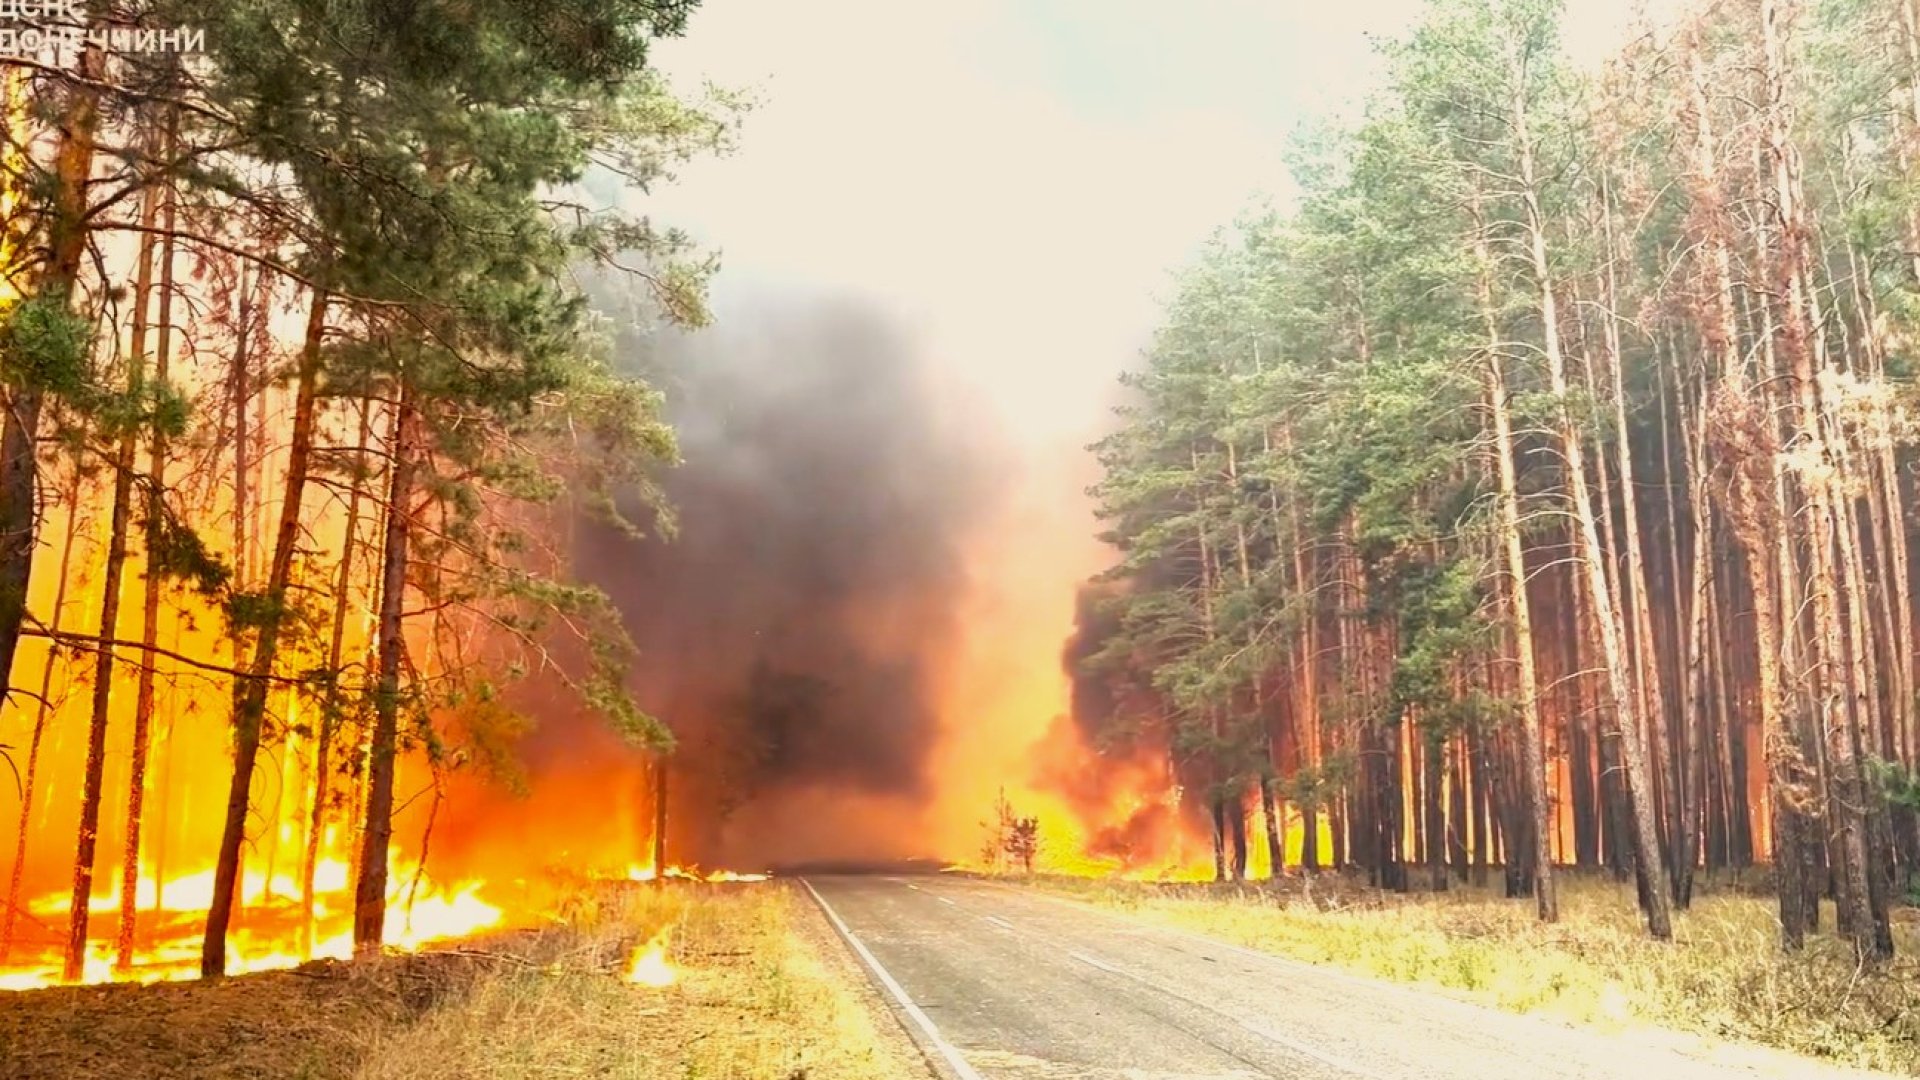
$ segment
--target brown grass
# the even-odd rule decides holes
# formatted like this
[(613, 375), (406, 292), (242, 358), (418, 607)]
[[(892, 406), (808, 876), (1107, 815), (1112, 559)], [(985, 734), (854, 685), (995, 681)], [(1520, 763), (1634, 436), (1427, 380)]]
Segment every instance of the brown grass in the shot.
[[(1668, 1028), (1729, 1040), (1752, 1042), (1854, 1066), (1920, 1075), (1920, 925), (1909, 908), (1897, 913), (1898, 958), (1881, 973), (1858, 971), (1848, 948), (1828, 935), (1814, 939), (1801, 957), (1780, 954), (1776, 918), (1767, 898), (1722, 888), (1696, 897), (1691, 911), (1676, 914), (1675, 941), (1664, 945), (1647, 938), (1629, 886), (1571, 874), (1561, 876), (1561, 923), (1547, 927), (1534, 920), (1531, 900), (1506, 900), (1484, 889), (1456, 888), (1446, 893), (1397, 895), (1359, 888), (1334, 876), (1287, 880), (1274, 888), (1169, 885), (1041, 878), (1041, 886), (1158, 922), (1258, 949), (1370, 976), (1421, 985), (1481, 1003), (1616, 1030)], [(1830, 905), (1822, 914), (1832, 930)]]
[(242, 1078), (336, 1078), (358, 1057), (364, 1032), (404, 1026), (481, 975), (476, 962), (456, 955), (422, 954), (357, 965), (325, 961), (294, 971), (273, 972), (212, 982), (85, 986), (0, 994), (0, 1075), (12, 1080), (79, 1080), (83, 1078), (161, 1080), (238, 1080)]
[[(659, 1080), (890, 1080), (926, 1074), (911, 1043), (871, 997), (863, 977), (807, 899), (780, 883), (745, 886), (638, 886), (584, 896), (571, 903), (560, 926), (472, 942), (465, 949), (391, 957), (375, 964), (328, 964), (213, 982), (64, 988), (0, 996), (0, 1075), (12, 1080), (61, 1078), (395, 1080), (586, 1076)], [(634, 945), (668, 926), (678, 983), (660, 990), (631, 984), (622, 979)]]
[[(372, 1045), (357, 1080), (462, 1080), (466, 1078), (587, 1076), (657, 1080), (893, 1080), (913, 1074), (912, 1051), (896, 1027), (869, 1009), (812, 924), (819, 919), (791, 889), (777, 885), (734, 890), (635, 888), (588, 907), (553, 962), (511, 967), (475, 984), (469, 994)], [(630, 985), (620, 978), (634, 946), (668, 925), (677, 984), (659, 989)]]

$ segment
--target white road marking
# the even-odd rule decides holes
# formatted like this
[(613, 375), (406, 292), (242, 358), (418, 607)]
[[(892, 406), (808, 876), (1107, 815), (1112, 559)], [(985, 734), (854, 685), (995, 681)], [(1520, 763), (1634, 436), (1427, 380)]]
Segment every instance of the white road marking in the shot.
[(959, 1080), (983, 1080), (980, 1074), (971, 1067), (957, 1049), (948, 1042), (929, 1018), (911, 999), (900, 985), (856, 936), (828, 903), (804, 877), (801, 882), (840, 934), (853, 948), (888, 992), (922, 1031)]
[(1239, 1025), (1249, 1033), (1287, 1047), (1296, 1052), (1314, 1059), (1333, 1068), (1359, 1076), (1371, 1078), (1374, 1074), (1340, 1057), (1321, 1051), (1310, 1045), (1279, 1033), (1266, 1023), (1238, 1020)]
[(956, 902), (949, 898), (945, 897), (937, 897), (941, 902), (950, 906), (958, 906)]
[(1007, 930), (1011, 931), (1016, 928), (1010, 922), (995, 916), (985, 916), (985, 921)]
[(1074, 951), (1068, 951), (1069, 956), (1081, 962), (1100, 970), (1113, 974), (1125, 976), (1125, 972), (1096, 958)]
[(911, 883), (907, 883), (907, 888), (916, 891), (921, 891), (920, 886)]

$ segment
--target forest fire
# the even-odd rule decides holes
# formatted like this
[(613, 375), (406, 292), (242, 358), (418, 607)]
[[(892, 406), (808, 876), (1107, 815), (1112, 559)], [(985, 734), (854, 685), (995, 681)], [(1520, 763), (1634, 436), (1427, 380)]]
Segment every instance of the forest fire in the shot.
[[(289, 875), (249, 874), (240, 895), (241, 919), (230, 950), (229, 972), (242, 973), (288, 968), (313, 959), (346, 959), (352, 956), (350, 867), (327, 859), (316, 868), (313, 920), (304, 919), (299, 884)], [(104, 913), (97, 921), (101, 931), (90, 944), (80, 982), (132, 981), (153, 982), (197, 977), (205, 911), (213, 890), (211, 870), (163, 881), (145, 875), (140, 879), (137, 913), (143, 931), (129, 964), (119, 966), (111, 946), (117, 931), (117, 895), (93, 896), (92, 906)], [(510, 920), (505, 911), (482, 898), (483, 882), (442, 885), (417, 876), (418, 866), (400, 866), (392, 876), (386, 915), (386, 946), (405, 951), (503, 926)], [(37, 934), (15, 945), (7, 964), (0, 967), (0, 990), (32, 989), (62, 983), (60, 948), (40, 942)], [(59, 892), (25, 904), (26, 921), (33, 926), (50, 928), (67, 920), (72, 900)]]
[(667, 867), (664, 873), (658, 873), (652, 866), (629, 866), (626, 875), (627, 880), (638, 882), (651, 882), (659, 878), (705, 884), (752, 883), (768, 881), (771, 875), (764, 873), (745, 873), (723, 870), (704, 872), (698, 869), (675, 865)]

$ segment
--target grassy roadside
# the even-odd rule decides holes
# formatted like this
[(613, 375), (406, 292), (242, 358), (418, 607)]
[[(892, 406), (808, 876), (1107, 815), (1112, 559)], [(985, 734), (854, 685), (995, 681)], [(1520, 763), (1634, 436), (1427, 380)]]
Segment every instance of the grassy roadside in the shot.
[[(1055, 878), (1034, 879), (1035, 886), (1167, 925), (1354, 973), (1420, 985), (1480, 1003), (1616, 1031), (1663, 1028), (1729, 1040), (1756, 1043), (1849, 1065), (1920, 1076), (1920, 929), (1911, 910), (1900, 911), (1897, 960), (1882, 973), (1860, 972), (1846, 947), (1828, 935), (1812, 941), (1803, 957), (1785, 958), (1777, 949), (1777, 924), (1766, 897), (1711, 890), (1676, 918), (1675, 942), (1664, 946), (1646, 938), (1629, 887), (1600, 878), (1566, 876), (1561, 887), (1561, 923), (1548, 927), (1535, 922), (1530, 901), (1507, 901), (1494, 891), (1460, 888), (1441, 894), (1396, 895), (1361, 889), (1332, 876), (1285, 880), (1278, 886), (1221, 887)], [(1831, 931), (1830, 905), (1822, 915)]]
[[(456, 1000), (372, 1045), (356, 1080), (464, 1080), (471, 1077), (540, 1077), (570, 1075), (683, 1080), (890, 1080), (905, 1076), (876, 1016), (862, 1003), (815, 938), (796, 924), (818, 918), (790, 888), (776, 885), (731, 890), (633, 888), (582, 908), (575, 931), (547, 944), (551, 960), (503, 966)], [(633, 946), (668, 927), (669, 958), (678, 980), (664, 989), (635, 986), (621, 979)]]
[[(462, 949), (392, 958), (372, 965), (329, 964), (208, 983), (64, 988), (0, 997), (0, 1075), (19, 1080), (92, 1077), (195, 1078), (284, 1077), (317, 1080), (435, 1080), (585, 1076), (651, 1080), (896, 1080), (925, 1073), (913, 1045), (869, 996), (865, 981), (805, 896), (778, 882), (744, 887), (631, 887), (574, 901), (559, 927), (472, 942)], [(665, 928), (676, 980), (665, 988), (635, 985), (623, 979), (634, 947)]]

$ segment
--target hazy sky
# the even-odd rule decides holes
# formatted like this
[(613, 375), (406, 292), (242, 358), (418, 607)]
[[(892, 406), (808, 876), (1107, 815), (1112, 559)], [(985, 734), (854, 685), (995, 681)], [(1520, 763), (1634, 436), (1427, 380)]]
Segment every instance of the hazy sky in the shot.
[[(689, 168), (655, 203), (661, 218), (693, 227), (726, 255), (726, 278), (841, 287), (870, 297), (913, 328), (941, 366), (974, 380), (1016, 432), (1040, 438), (1095, 422), (1112, 373), (1129, 362), (1154, 322), (1167, 274), (1259, 191), (1286, 197), (1280, 154), (1301, 119), (1357, 100), (1378, 72), (1367, 36), (1403, 31), (1421, 7), (1416, 0), (704, 0), (684, 39), (663, 45), (658, 59), (677, 81), (754, 87), (767, 102), (749, 121), (739, 154)], [(1620, 0), (1577, 1), (1568, 36), (1585, 45), (1619, 19)]]
[(767, 102), (748, 122), (739, 154), (691, 168), (660, 202), (662, 217), (689, 224), (724, 250), (726, 275), (844, 288), (868, 296), (914, 329), (942, 366), (973, 379), (1013, 427), (1025, 433), (1090, 423), (1111, 375), (1130, 359), (1156, 314), (1149, 298), (1171, 267), (1260, 188), (1280, 180), (1279, 153), (1294, 116), (1367, 62), (1363, 19), (1321, 11), (1338, 5), (1216, 1), (1183, 5), (1122, 0), (996, 0), (953, 4), (914, 0), (710, 0), (694, 17), (687, 38), (660, 53), (674, 77), (757, 87)]

